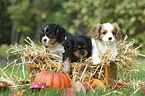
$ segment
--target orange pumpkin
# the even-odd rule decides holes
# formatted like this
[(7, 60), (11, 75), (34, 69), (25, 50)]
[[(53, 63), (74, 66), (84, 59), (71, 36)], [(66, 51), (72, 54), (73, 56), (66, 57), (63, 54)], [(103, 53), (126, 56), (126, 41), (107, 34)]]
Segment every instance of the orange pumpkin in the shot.
[(49, 86), (51, 86), (49, 87), (54, 89), (57, 88), (55, 89), (62, 88), (66, 88), (64, 87), (69, 88), (71, 87), (71, 81), (67, 75), (63, 73), (59, 73), (61, 72), (54, 74), (56, 73), (52, 73), (49, 71), (43, 71), (39, 73), (38, 73), (34, 79), (34, 83), (39, 82), (43, 82), (47, 84)]

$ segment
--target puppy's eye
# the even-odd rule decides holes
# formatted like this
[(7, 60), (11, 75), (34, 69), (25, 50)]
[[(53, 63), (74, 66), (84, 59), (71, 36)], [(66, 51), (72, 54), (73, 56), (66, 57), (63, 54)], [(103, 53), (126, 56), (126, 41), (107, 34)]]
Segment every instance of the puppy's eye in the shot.
[(106, 32), (103, 32), (103, 34), (106, 34)]
[(46, 34), (49, 34), (49, 32), (46, 32)]
[(78, 49), (77, 47), (74, 47), (74, 48), (75, 53)]
[(112, 34), (114, 35), (115, 33), (113, 30)]
[(84, 49), (88, 49), (87, 45)]

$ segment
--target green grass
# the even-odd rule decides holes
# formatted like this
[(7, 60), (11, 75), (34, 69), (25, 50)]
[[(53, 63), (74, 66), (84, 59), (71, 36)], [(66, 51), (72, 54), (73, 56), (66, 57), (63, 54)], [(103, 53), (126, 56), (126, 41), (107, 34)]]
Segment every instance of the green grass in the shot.
[[(15, 90), (13, 89), (5, 89), (7, 90), (0, 89), (0, 96), (8, 96), (14, 92), (21, 91), (23, 90), (21, 89), (25, 89), (26, 91), (25, 93), (24, 91), (24, 96), (61, 96), (61, 91), (62, 91), (61, 89), (57, 90), (50, 89), (44, 90), (46, 89), (36, 90), (37, 89), (33, 90), (28, 88), (30, 86), (26, 86), (22, 87), (19, 87), (19, 88)], [(129, 87), (121, 87), (121, 89), (117, 89), (113, 90), (109, 88), (108, 89), (107, 87), (105, 92), (102, 90), (95, 90), (95, 92), (94, 92), (91, 90), (87, 91), (87, 94), (86, 94), (83, 92), (76, 92), (76, 96), (99, 96), (103, 95), (112, 96), (128, 96), (132, 95), (135, 91), (133, 88)], [(141, 63), (141, 68), (138, 69), (140, 70), (138, 74), (138, 77), (136, 79), (136, 74), (133, 73), (131, 74), (133, 74), (132, 77), (132, 78), (139, 80), (139, 79), (141, 80), (145, 80), (145, 71), (141, 70), (142, 67), (144, 70), (145, 68), (145, 61), (140, 61)], [(132, 96), (141, 96), (145, 95), (141, 92), (141, 89), (140, 89)], [(19, 71), (17, 75), (18, 77), (22, 76), (22, 72), (20, 70), (22, 70), (21, 66), (19, 69)], [(10, 69), (5, 73), (9, 76), (11, 74), (11, 70), (12, 68)], [(27, 78), (28, 76), (28, 71), (27, 67), (25, 67), (25, 72)], [(0, 68), (4, 68), (5, 67), (4, 63), (2, 66), (0, 63)], [(18, 67), (17, 66), (14, 70), (15, 73), (16, 71)], [(140, 87), (139, 85), (138, 89)]]
[[(6, 72), (7, 75), (10, 76), (11, 74), (15, 74), (17, 77), (21, 77), (23, 80), (24, 76), (22, 71), (22, 65), (19, 66), (16, 66), (14, 68), (10, 66), (8, 67), (9, 69)], [(29, 74), (28, 74), (28, 68), (25, 65), (24, 68), (25, 70), (24, 70), (24, 73), (25, 73), (25, 78), (28, 78), (29, 77)], [(0, 67), (1, 69), (4, 68), (6, 66), (6, 64), (2, 64), (2, 65), (0, 64)], [(2, 73), (0, 73), (0, 77), (1, 77)], [(12, 72), (14, 72), (12, 73)], [(13, 71), (12, 70), (13, 70)]]
[[(24, 92), (24, 96), (61, 96), (61, 91), (63, 90), (59, 89), (59, 90), (54, 89), (56, 90), (50, 89), (46, 89), (48, 90), (43, 89), (39, 90), (35, 89), (29, 89), (28, 86), (24, 86), (26, 87), (21, 87), (16, 90), (8, 89), (4, 90), (0, 90), (0, 96), (8, 96), (14, 92), (17, 92), (18, 90), (21, 91), (24, 89), (27, 91)], [(76, 96), (99, 96), (103, 95), (112, 96), (122, 96), (126, 95), (124, 96), (129, 96), (133, 94), (134, 90), (133, 90), (130, 88), (124, 88), (122, 87), (121, 89), (111, 90), (108, 88), (105, 92), (101, 90), (97, 90), (94, 92), (91, 90), (88, 91), (86, 95), (85, 93), (81, 91), (82, 92), (76, 92)], [(134, 96), (143, 96), (143, 94), (140, 89)]]

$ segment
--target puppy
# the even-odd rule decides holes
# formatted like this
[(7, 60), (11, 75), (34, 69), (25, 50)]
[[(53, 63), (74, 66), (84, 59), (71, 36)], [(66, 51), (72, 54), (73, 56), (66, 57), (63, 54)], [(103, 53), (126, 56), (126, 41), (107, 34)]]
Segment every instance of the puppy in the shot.
[(112, 60), (114, 61), (114, 60), (118, 53), (117, 50), (115, 42), (115, 40), (120, 40), (122, 37), (119, 26), (116, 23), (112, 24), (108, 23), (100, 24), (100, 23), (98, 24), (93, 26), (91, 30), (91, 34), (93, 38), (92, 39), (92, 56), (93, 64), (96, 65), (102, 62), (101, 61), (101, 60), (99, 56), (100, 55), (108, 51), (111, 51)]
[(63, 44), (65, 51), (65, 53), (63, 55), (63, 63), (64, 61), (63, 68), (64, 66), (63, 71), (69, 74), (71, 68), (71, 64), (72, 62), (76, 62), (80, 60), (82, 57), (82, 59), (87, 58), (89, 58), (91, 56), (92, 50), (92, 45), (91, 40), (88, 36), (84, 36), (84, 35), (79, 34), (74, 36), (73, 36), (69, 38), (66, 40), (65, 41)]
[(41, 26), (40, 38), (40, 42), (41, 42), (45, 45), (47, 50), (50, 52), (51, 52), (60, 56), (62, 56), (62, 53), (64, 53), (64, 47), (62, 46), (62, 42), (64, 41), (66, 36), (66, 32), (65, 29), (58, 24), (48, 24), (44, 26)]

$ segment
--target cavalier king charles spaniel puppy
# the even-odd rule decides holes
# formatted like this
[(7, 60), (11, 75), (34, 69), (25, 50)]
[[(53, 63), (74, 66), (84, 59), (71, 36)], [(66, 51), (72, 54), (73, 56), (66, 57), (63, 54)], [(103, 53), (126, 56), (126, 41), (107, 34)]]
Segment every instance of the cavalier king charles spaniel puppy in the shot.
[(64, 47), (62, 46), (62, 42), (64, 41), (66, 36), (66, 32), (65, 29), (58, 24), (48, 24), (44, 26), (41, 26), (40, 41), (41, 43), (45, 45), (47, 50), (50, 52), (51, 52), (60, 56), (62, 56), (62, 53), (64, 53)]
[(101, 63), (101, 59), (99, 55), (104, 53), (108, 51), (111, 51), (112, 61), (114, 61), (116, 56), (117, 56), (118, 53), (117, 50), (115, 42), (115, 40), (120, 40), (122, 37), (119, 26), (116, 23), (112, 24), (108, 23), (100, 24), (100, 23), (98, 24), (93, 26), (91, 30), (91, 34), (93, 38), (92, 39), (92, 55), (93, 65), (96, 65)]
[(63, 55), (63, 63), (64, 61), (63, 68), (64, 66), (63, 71), (69, 74), (70, 73), (71, 65), (72, 62), (76, 62), (80, 61), (81, 57), (83, 59), (91, 57), (92, 50), (92, 46), (91, 39), (87, 36), (79, 34), (71, 37), (70, 37), (66, 40), (65, 41), (63, 44), (64, 45), (65, 53)]

